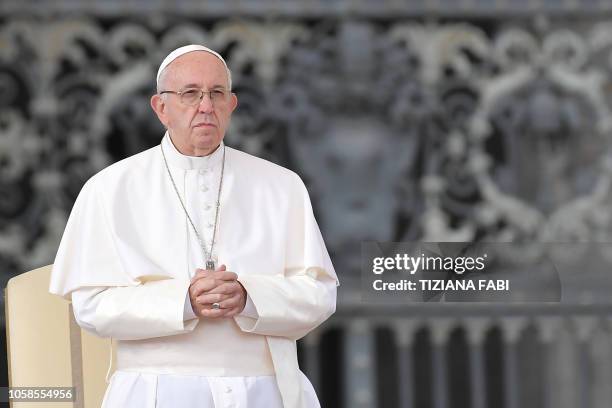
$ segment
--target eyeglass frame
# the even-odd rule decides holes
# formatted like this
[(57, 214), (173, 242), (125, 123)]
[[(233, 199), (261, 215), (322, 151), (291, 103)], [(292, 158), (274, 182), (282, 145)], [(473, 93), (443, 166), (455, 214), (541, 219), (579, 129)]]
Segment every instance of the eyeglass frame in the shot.
[[(222, 91), (226, 98), (233, 93), (230, 89), (222, 88), (215, 88), (211, 90), (206, 90), (202, 88), (188, 88), (181, 91), (177, 91), (167, 90), (161, 91), (157, 94), (162, 95), (168, 93), (178, 95), (180, 102), (188, 106), (196, 106), (200, 104), (204, 98), (204, 94), (208, 94), (209, 99), (214, 107), (214, 101), (212, 97), (212, 93), (216, 91)], [(192, 104), (188, 104), (183, 102), (182, 95), (189, 91), (193, 91), (196, 90), (200, 92), (200, 96), (196, 103)]]

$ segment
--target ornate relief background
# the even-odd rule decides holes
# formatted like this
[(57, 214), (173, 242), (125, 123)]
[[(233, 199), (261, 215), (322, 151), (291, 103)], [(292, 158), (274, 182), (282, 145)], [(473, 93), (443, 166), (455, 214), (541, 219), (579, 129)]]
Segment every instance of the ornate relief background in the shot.
[(2, 270), (8, 276), (52, 261), (69, 210), (83, 182), (95, 172), (113, 162), (158, 143), (162, 131), (149, 106), (155, 68), (166, 53), (180, 44), (202, 42), (223, 51), (233, 69), (240, 105), (226, 140), (232, 145), (297, 170), (306, 179), (335, 263), (344, 276), (356, 275), (355, 248), (363, 240), (441, 239), (505, 241), (553, 237), (606, 240), (609, 236), (610, 118), (609, 109), (610, 51), (612, 24), (604, 21), (570, 29), (554, 21), (500, 24), (493, 28), (462, 22), (424, 23), (403, 19), (382, 22), (359, 19), (281, 20), (240, 19), (200, 20), (151, 16), (146, 18), (99, 20), (82, 17), (5, 19), (0, 29), (1, 178), (0, 225), (3, 232), (0, 247)]
[[(521, 2), (483, 2), (481, 8), (469, 2), (436, 2), (437, 18), (427, 11), (432, 2), (422, 2), (424, 6), (402, 6), (395, 2), (286, 2), (282, 7), (265, 2), (242, 3), (205, 2), (208, 7), (179, 1), (171, 13), (142, 4), (143, 12), (121, 3), (70, 6), (61, 2), (47, 5), (48, 16), (28, 3), (6, 3), (0, 10), (0, 269), (3, 285), (13, 275), (52, 262), (71, 206), (85, 180), (109, 164), (159, 143), (163, 130), (149, 107), (156, 69), (169, 50), (188, 43), (204, 43), (222, 52), (232, 69), (239, 106), (226, 139), (228, 144), (296, 170), (306, 180), (325, 239), (344, 285), (340, 295), (339, 316), (328, 334), (314, 336), (302, 343), (302, 358), (331, 406), (430, 406), (445, 407), (451, 397), (461, 406), (496, 406), (497, 397), (509, 407), (530, 406), (525, 400), (558, 402), (557, 406), (605, 406), (612, 398), (603, 388), (565, 389), (565, 397), (548, 397), (525, 386), (522, 399), (511, 397), (521, 382), (512, 376), (530, 371), (528, 366), (497, 365), (490, 369), (506, 372), (503, 382), (482, 384), (483, 371), (475, 368), (496, 346), (511, 356), (537, 340), (554, 343), (554, 333), (566, 333), (556, 356), (593, 334), (605, 355), (612, 356), (608, 323), (547, 323), (538, 311), (525, 312), (519, 320), (502, 320), (512, 314), (501, 310), (498, 318), (479, 320), (467, 312), (443, 323), (425, 307), (422, 320), (405, 322), (411, 312), (396, 312), (390, 324), (377, 320), (387, 312), (358, 309), (355, 300), (359, 270), (359, 244), (365, 240), (433, 240), (526, 242), (538, 253), (537, 241), (563, 240), (610, 242), (612, 221), (610, 181), (612, 176), (610, 94), (612, 59), (612, 19), (597, 13), (609, 7), (603, 2), (578, 10), (578, 2), (541, 6), (539, 10), (562, 11), (567, 14), (535, 13), (533, 18), (508, 18), (506, 12), (521, 10)], [(390, 356), (378, 348), (392, 337), (400, 360), (423, 348), (434, 357), (424, 363), (416, 358), (414, 368), (433, 360), (431, 394), (414, 388), (391, 387), (392, 397), (382, 395), (386, 388), (373, 377), (374, 365)], [(326, 389), (325, 365), (316, 356), (336, 351), (346, 356), (338, 375), (347, 379), (341, 397)], [(470, 397), (446, 388), (445, 375), (453, 376), (453, 367), (472, 366)], [(483, 349), (468, 361), (441, 363), (447, 340), (458, 337), (459, 350)], [(489, 391), (486, 399), (473, 389), (477, 383)], [(400, 367), (400, 379), (419, 382)], [(558, 375), (552, 383), (566, 383), (574, 377)], [(568, 360), (565, 369), (577, 366)]]

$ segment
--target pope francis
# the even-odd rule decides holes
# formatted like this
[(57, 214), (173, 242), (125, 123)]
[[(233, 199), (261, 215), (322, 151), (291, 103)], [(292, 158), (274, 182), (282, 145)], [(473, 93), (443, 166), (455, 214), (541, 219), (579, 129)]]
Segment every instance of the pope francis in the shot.
[(162, 61), (157, 74), (157, 93), (151, 97), (151, 106), (167, 130), (159, 145), (107, 167), (87, 181), (73, 206), (53, 267), (49, 291), (72, 301), (75, 317), (80, 326), (102, 337), (114, 338), (116, 345), (116, 366), (104, 398), (103, 407), (157, 408), (238, 408), (316, 407), (320, 406), (312, 386), (298, 368), (296, 342), (335, 312), (337, 278), (314, 217), (306, 187), (294, 172), (226, 146), (222, 141), (238, 100), (232, 89), (230, 70), (219, 53), (200, 45), (189, 45), (174, 50)]

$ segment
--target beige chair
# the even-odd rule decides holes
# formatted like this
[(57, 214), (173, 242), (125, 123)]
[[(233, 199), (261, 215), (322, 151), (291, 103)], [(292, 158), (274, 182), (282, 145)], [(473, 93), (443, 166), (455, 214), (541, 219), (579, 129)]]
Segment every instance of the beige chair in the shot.
[(17, 408), (33, 407), (87, 408), (100, 407), (107, 384), (105, 380), (110, 356), (111, 340), (97, 337), (81, 329), (75, 322), (70, 303), (60, 297), (48, 293), (51, 266), (49, 265), (17, 276), (9, 280), (5, 292), (5, 300), (9, 385), (13, 387), (57, 387), (74, 386), (76, 390), (76, 402), (35, 403), (31, 402), (15, 402), (11, 406)]

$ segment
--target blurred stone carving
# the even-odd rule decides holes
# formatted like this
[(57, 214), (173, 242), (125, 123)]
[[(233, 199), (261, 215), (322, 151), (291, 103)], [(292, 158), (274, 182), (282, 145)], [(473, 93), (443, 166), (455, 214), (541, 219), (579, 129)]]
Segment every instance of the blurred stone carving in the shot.
[(217, 22), (151, 17), (137, 23), (128, 19), (105, 21), (82, 17), (43, 21), (25, 17), (6, 21), (0, 28), (0, 155), (2, 199), (0, 203), (0, 264), (11, 274), (52, 261), (70, 207), (85, 180), (106, 165), (156, 144), (163, 130), (148, 107), (156, 66), (168, 51), (184, 43), (204, 42), (222, 51), (229, 60), (240, 105), (227, 138), (229, 144), (297, 170), (309, 185), (313, 201), (337, 268), (346, 276), (357, 276), (359, 243), (365, 240), (521, 241), (558, 239), (573, 240), (609, 240), (612, 220), (608, 210), (612, 161), (609, 148), (610, 120), (608, 89), (612, 24), (605, 22), (583, 31), (541, 24), (535, 28), (514, 25), (487, 32), (469, 23), (426, 24), (398, 20), (384, 26), (363, 20), (321, 20), (313, 23), (296, 20), (224, 20)]

